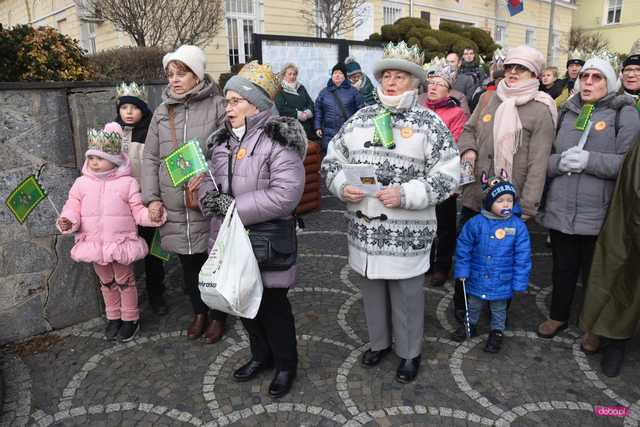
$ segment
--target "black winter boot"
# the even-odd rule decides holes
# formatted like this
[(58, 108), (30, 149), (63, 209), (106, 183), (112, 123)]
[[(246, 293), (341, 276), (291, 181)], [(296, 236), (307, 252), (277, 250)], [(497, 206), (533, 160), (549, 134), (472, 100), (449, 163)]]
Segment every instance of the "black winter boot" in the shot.
[(503, 332), (499, 330), (492, 330), (490, 333), (484, 349), (485, 352), (493, 353), (497, 353), (500, 351), (503, 339)]
[(119, 329), (121, 328), (122, 322), (120, 319), (111, 319), (113, 320), (108, 320), (107, 326), (105, 330), (105, 339), (109, 341), (113, 340), (117, 337)]
[(601, 361), (601, 367), (604, 374), (608, 377), (617, 377), (620, 373), (624, 358), (627, 339), (623, 340), (603, 338), (603, 353)]

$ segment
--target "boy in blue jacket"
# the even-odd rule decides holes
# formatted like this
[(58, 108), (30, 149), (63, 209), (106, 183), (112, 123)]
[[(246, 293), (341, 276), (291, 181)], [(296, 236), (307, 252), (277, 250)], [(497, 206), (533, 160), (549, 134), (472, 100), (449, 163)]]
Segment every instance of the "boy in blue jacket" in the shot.
[[(523, 221), (512, 213), (517, 192), (514, 185), (503, 177), (494, 178), (489, 183), (483, 173), (483, 184), (487, 189), (481, 213), (465, 223), (457, 239), (455, 271), (454, 275), (456, 279), (464, 279), (467, 293), (469, 330), (472, 337), (476, 335), (476, 326), (485, 303), (488, 302), (491, 314), (491, 331), (484, 350), (496, 354), (501, 348), (507, 313), (507, 303), (512, 297), (513, 292), (526, 292), (528, 285), (528, 280), (531, 267), (531, 248), (528, 230)], [(467, 336), (467, 328), (464, 324), (454, 332), (452, 339), (461, 343)]]

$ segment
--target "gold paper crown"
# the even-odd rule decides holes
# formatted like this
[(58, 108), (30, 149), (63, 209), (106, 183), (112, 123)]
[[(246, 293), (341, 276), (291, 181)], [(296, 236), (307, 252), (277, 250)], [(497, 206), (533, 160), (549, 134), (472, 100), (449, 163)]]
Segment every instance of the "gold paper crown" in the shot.
[(440, 58), (436, 56), (428, 63), (423, 66), (423, 69), (427, 72), (427, 76), (433, 75), (441, 77), (450, 82), (454, 80), (456, 73), (451, 67), (445, 58)]
[(270, 65), (264, 65), (260, 64), (255, 60), (244, 65), (238, 74), (240, 76), (252, 82), (264, 90), (273, 101), (280, 87), (280, 80), (278, 75), (273, 72)]
[(499, 48), (495, 50), (493, 54), (493, 58), (492, 62), (497, 66), (501, 66), (503, 65), (506, 58), (506, 53), (503, 49)]
[(609, 63), (617, 74), (620, 71), (621, 67), (620, 59), (619, 59), (618, 55), (614, 53), (604, 49), (603, 50), (595, 51), (589, 55), (589, 59), (596, 58), (603, 60)]
[(147, 98), (146, 93), (144, 86), (139, 86), (137, 83), (133, 82), (128, 85), (123, 81), (119, 86), (116, 87), (116, 97), (120, 98), (124, 96), (129, 96), (136, 97), (146, 102)]
[(571, 50), (568, 53), (568, 60), (580, 60), (585, 61), (587, 58), (587, 52), (583, 51), (578, 48)]
[(416, 64), (422, 66), (424, 62), (424, 54), (418, 46), (414, 45), (410, 47), (403, 41), (402, 41), (395, 45), (390, 41), (384, 48), (383, 59), (402, 59), (407, 60)]
[(120, 154), (121, 150), (122, 136), (116, 132), (106, 132), (102, 130), (89, 129), (87, 133), (88, 139), (88, 149), (92, 149), (101, 151), (105, 153), (115, 155)]

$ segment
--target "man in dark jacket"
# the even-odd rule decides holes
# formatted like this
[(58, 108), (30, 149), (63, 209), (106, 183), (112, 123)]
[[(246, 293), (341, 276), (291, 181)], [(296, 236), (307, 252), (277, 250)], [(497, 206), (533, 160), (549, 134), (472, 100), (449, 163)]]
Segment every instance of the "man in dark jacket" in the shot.
[(454, 52), (452, 52), (447, 55), (446, 59), (449, 64), (453, 70), (457, 72), (455, 80), (452, 88), (464, 94), (467, 100), (471, 100), (477, 87), (474, 81), (473, 77), (464, 74), (460, 72), (460, 60), (458, 54)]
[(333, 66), (331, 78), (328, 82), (326, 87), (320, 92), (315, 102), (315, 107), (314, 124), (317, 136), (321, 139), (321, 144), (325, 154), (329, 143), (333, 137), (347, 120), (357, 111), (364, 106), (364, 101), (358, 90), (351, 86), (350, 82), (346, 78), (346, 70), (344, 64), (340, 63)]
[(480, 62), (474, 48), (469, 46), (469, 47), (464, 48), (463, 52), (462, 59), (459, 70), (459, 73), (472, 77), (475, 87), (474, 91), (486, 80), (487, 76), (480, 64)]
[(622, 87), (621, 92), (634, 98), (638, 111), (640, 111), (640, 38), (634, 44), (629, 55), (623, 63), (622, 72)]

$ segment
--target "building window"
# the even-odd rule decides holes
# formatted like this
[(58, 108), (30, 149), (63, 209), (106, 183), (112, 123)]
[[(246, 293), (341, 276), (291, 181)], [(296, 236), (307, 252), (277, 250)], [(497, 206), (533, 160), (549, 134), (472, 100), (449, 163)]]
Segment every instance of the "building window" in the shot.
[(506, 39), (506, 26), (502, 25), (497, 25), (495, 29), (495, 36), (494, 38), (496, 42), (504, 47), (505, 47)]
[(231, 66), (248, 62), (254, 53), (253, 38), (254, 31), (256, 24), (256, 9), (255, 0), (225, 0), (225, 7), (227, 28), (229, 52), (229, 61)]
[(81, 23), (81, 45), (89, 54), (93, 54), (97, 52), (96, 45), (96, 26), (94, 22), (90, 22), (82, 20)]
[(620, 20), (622, 8), (622, 0), (608, 0), (608, 4), (606, 24), (615, 24), (620, 23)]
[(531, 29), (527, 29), (525, 35), (525, 43), (527, 46), (534, 47), (535, 41), (535, 31)]
[(402, 11), (401, 7), (389, 6), (383, 6), (383, 19), (384, 25), (388, 25), (392, 24), (401, 17)]

